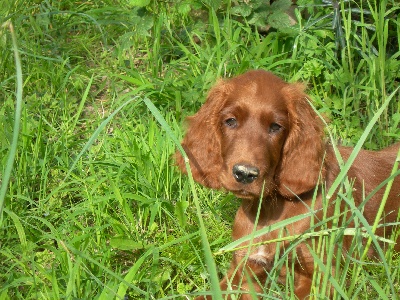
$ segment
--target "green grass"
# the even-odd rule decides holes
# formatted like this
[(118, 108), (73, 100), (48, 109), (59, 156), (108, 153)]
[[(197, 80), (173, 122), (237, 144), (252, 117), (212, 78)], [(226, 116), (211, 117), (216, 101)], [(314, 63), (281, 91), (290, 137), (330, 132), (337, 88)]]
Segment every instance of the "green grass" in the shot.
[[(400, 33), (399, 4), (394, 1), (341, 2), (336, 11), (332, 5), (305, 7), (309, 12), (293, 27), (258, 33), (248, 20), (236, 17), (227, 1), (216, 1), (214, 6), (198, 1), (181, 1), (175, 6), (163, 1), (143, 1), (145, 7), (133, 7), (135, 1), (6, 1), (0, 9), (0, 95), (0, 182), (0, 299), (124, 299), (126, 294), (132, 299), (179, 299), (212, 290), (217, 295), (216, 283), (228, 267), (232, 249), (237, 246), (230, 239), (231, 225), (240, 201), (231, 195), (205, 189), (177, 171), (171, 158), (183, 133), (184, 118), (197, 110), (204, 101), (206, 92), (219, 77), (236, 75), (252, 68), (261, 68), (273, 71), (287, 80), (306, 82), (317, 110), (330, 119), (329, 132), (334, 139), (353, 146), (379, 149), (400, 139), (399, 51)], [(343, 176), (335, 182), (340, 190), (338, 199), (329, 199), (338, 205), (344, 203), (357, 226), (354, 230), (345, 229), (346, 218), (330, 219), (339, 229), (329, 232), (325, 221), (314, 220), (315, 229), (301, 237), (286, 237), (293, 241), (282, 257), (278, 257), (269, 278), (271, 286), (263, 292), (266, 298), (287, 298), (294, 284), (289, 272), (286, 285), (278, 285), (275, 279), (281, 266), (289, 267), (286, 258), (298, 242), (310, 237), (316, 262), (313, 291), (316, 296), (325, 294), (331, 284), (335, 287), (335, 299), (398, 299), (400, 288), (400, 257), (389, 250), (380, 262), (366, 260), (360, 240), (366, 231), (375, 244), (374, 227), (367, 224), (352, 201), (351, 184)], [(353, 238), (351, 259), (333, 247), (349, 236)], [(325, 276), (332, 268), (333, 257), (344, 255), (333, 276)], [(16, 45), (9, 25), (14, 25)], [(276, 224), (278, 229), (288, 224)]]

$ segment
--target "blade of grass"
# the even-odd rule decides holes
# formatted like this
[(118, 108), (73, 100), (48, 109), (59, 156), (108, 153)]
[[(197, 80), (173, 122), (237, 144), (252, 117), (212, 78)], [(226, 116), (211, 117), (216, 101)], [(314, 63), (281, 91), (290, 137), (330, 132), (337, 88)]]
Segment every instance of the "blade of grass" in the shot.
[(153, 250), (153, 247), (152, 247), (146, 251), (133, 265), (127, 273), (124, 278), (125, 281), (120, 283), (119, 286), (116, 296), (120, 299), (124, 299), (126, 293), (129, 287), (125, 282), (127, 282), (132, 282), (139, 270), (143, 265), (144, 261), (148, 258), (148, 256), (152, 254)]
[[(385, 206), (387, 200), (394, 181), (394, 176), (388, 183), (381, 201), (381, 204), (376, 215), (374, 223), (368, 231), (369, 231), (367, 242), (363, 252), (361, 256), (360, 261), (364, 261), (367, 256), (370, 247), (372, 242), (377, 243), (375, 239), (376, 236), (374, 234), (379, 225), (381, 221), (381, 216), (383, 215)], [(390, 269), (388, 265), (384, 255), (381, 249), (377, 247), (378, 253), (379, 251), (382, 258), (382, 262), (384, 266), (387, 277), (391, 279), (390, 273)], [(397, 171), (400, 159), (400, 152), (399, 150), (396, 160), (392, 169), (391, 175), (395, 174)], [(355, 277), (357, 277), (361, 271), (361, 264), (356, 269), (355, 273)], [(391, 283), (389, 284), (393, 294), (397, 294), (396, 293), (394, 285)], [(349, 290), (352, 292), (356, 285), (355, 281), (351, 286)]]
[(217, 299), (222, 299), (222, 295), (219, 284), (219, 277), (217, 273), (216, 265), (212, 255), (211, 248), (208, 240), (199, 202), (194, 182), (189, 163), (189, 160), (184, 150), (179, 141), (173, 133), (171, 129), (159, 111), (154, 105), (149, 98), (144, 98), (143, 101), (164, 130), (165, 130), (167, 134), (174, 142), (184, 158), (189, 180), (191, 188), (196, 209), (197, 215), (199, 221), (200, 233), (202, 243), (205, 256), (206, 263), (207, 269), (210, 275), (211, 283), (211, 288), (213, 292), (213, 296)]
[(25, 252), (27, 249), (27, 240), (26, 235), (24, 229), (24, 227), (21, 222), (19, 217), (13, 212), (5, 208), (4, 210), (6, 214), (7, 213), (14, 223), (15, 227), (17, 231), (18, 235), (22, 250)]
[(80, 103), (71, 127), (71, 131), (74, 131), (75, 128), (80, 116), (85, 104), (93, 81), (94, 75), (92, 75), (84, 93), (82, 97), (82, 99)]
[[(139, 100), (137, 99), (139, 98), (135, 97), (127, 101), (115, 110), (107, 119), (102, 122), (92, 135), (76, 158), (69, 169), (63, 180), (64, 183), (69, 176), (79, 160), (82, 156), (91, 146), (95, 141), (99, 135), (100, 133), (113, 118), (116, 114), (126, 106), (135, 100)], [(141, 102), (139, 101), (135, 102), (135, 106), (139, 104)]]
[[(372, 232), (373, 234), (376, 230), (380, 222), (382, 214), (383, 214), (385, 205), (389, 196), (390, 191), (392, 187), (394, 181), (394, 177), (392, 177), (390, 181), (389, 181), (387, 185), (383, 196), (382, 201), (376, 216), (374, 223), (372, 227)], [(396, 161), (395, 161), (391, 172), (391, 176), (393, 176), (397, 171), (399, 165), (400, 157), (400, 150), (397, 155)], [(363, 254), (363, 257), (365, 257), (367, 253), (369, 245), (370, 245), (372, 241), (371, 237), (367, 240), (367, 245), (365, 250)]]
[(325, 275), (325, 276), (329, 276), (329, 280), (332, 285), (333, 285), (335, 289), (340, 295), (343, 299), (348, 299), (345, 292), (336, 279), (332, 276), (327, 268), (326, 264), (322, 261), (320, 256), (319, 254), (314, 252), (313, 249), (310, 248), (310, 252), (313, 257), (314, 257), (314, 261), (319, 267)]
[[(258, 230), (254, 232), (254, 236), (248, 235), (236, 240), (220, 249), (215, 255), (219, 255), (228, 252), (234, 251), (241, 248), (239, 246), (243, 243), (250, 241), (252, 238), (256, 238), (266, 234), (269, 232), (286, 227), (288, 225), (296, 222), (305, 218), (313, 216), (315, 212), (309, 212), (302, 215), (295, 216), (281, 221), (271, 225)], [(291, 240), (296, 238), (299, 236), (290, 236), (292, 237), (281, 238), (271, 241), (265, 241), (260, 244), (271, 243), (286, 240)], [(242, 247), (247, 248), (247, 245)]]
[(57, 241), (61, 247), (65, 250), (69, 257), (72, 257), (69, 261), (72, 261), (73, 256), (78, 256), (86, 260), (91, 264), (95, 265), (104, 271), (104, 272), (118, 280), (125, 285), (133, 289), (134, 291), (139, 293), (144, 296), (148, 296), (148, 293), (138, 287), (127, 281), (119, 275), (109, 269), (100, 262), (94, 259), (85, 253), (75, 248), (71, 245), (61, 240)]
[(3, 220), (2, 216), (5, 200), (5, 196), (7, 191), (8, 185), (10, 179), (15, 157), (16, 156), (18, 139), (20, 128), (22, 105), (23, 86), (22, 71), (21, 62), (18, 49), (17, 40), (12, 23), (7, 21), (4, 26), (8, 26), (11, 34), (12, 39), (15, 62), (17, 87), (16, 88), (16, 103), (14, 124), (13, 131), (13, 136), (8, 158), (1, 184), (0, 195), (0, 226)]
[[(382, 106), (378, 110), (370, 121), (367, 126), (353, 150), (346, 163), (342, 166), (341, 171), (332, 185), (329, 189), (327, 195), (328, 199), (331, 198), (334, 193), (343, 180), (349, 170), (367, 138), (373, 127), (378, 120), (389, 104), (391, 100), (397, 92), (399, 88), (397, 88), (392, 94), (388, 96)], [(336, 155), (339, 155), (338, 151), (335, 151)], [(343, 159), (339, 158), (339, 162)]]

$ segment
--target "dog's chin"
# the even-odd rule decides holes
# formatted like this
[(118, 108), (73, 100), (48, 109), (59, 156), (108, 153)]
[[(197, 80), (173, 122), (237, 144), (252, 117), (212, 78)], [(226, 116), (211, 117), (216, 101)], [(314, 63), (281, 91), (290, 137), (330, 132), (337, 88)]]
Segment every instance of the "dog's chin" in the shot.
[(256, 185), (241, 185), (239, 186), (234, 184), (232, 185), (226, 184), (222, 186), (224, 190), (232, 193), (237, 197), (241, 199), (258, 201), (262, 198), (268, 197), (274, 189), (271, 187), (268, 188), (264, 187), (264, 192), (262, 192), (262, 188)]
[(237, 197), (244, 200), (258, 200), (260, 199), (260, 195), (258, 194), (249, 193), (249, 192), (241, 190), (242, 191), (234, 191), (233, 194)]
[(261, 198), (261, 194), (262, 194), (260, 190), (248, 188), (239, 188), (235, 187), (233, 188), (228, 186), (224, 186), (224, 189), (232, 193), (237, 197), (241, 199), (252, 200), (258, 200)]

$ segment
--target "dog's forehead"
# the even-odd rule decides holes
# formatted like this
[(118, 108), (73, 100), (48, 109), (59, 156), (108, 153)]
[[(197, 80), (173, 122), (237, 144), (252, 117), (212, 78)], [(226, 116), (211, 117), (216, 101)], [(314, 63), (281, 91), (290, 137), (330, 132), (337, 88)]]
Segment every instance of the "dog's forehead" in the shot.
[(266, 72), (262, 72), (261, 74), (257, 74), (258, 76), (251, 75), (246, 77), (247, 73), (236, 78), (230, 82), (231, 86), (231, 90), (229, 94), (229, 102), (233, 102), (237, 104), (252, 106), (260, 106), (267, 108), (270, 106), (276, 108), (285, 106), (285, 98), (282, 89), (288, 84), (276, 76)]

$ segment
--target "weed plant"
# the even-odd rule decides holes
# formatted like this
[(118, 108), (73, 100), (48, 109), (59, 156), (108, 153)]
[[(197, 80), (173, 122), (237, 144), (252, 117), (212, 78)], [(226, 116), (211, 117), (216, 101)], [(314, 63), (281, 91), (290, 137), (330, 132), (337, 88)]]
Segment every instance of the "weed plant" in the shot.
[[(356, 146), (355, 155), (360, 148), (379, 149), (400, 140), (400, 107), (399, 80), (400, 4), (396, 1), (298, 1), (297, 23), (291, 27), (282, 19), (290, 1), (275, 1), (275, 8), (263, 7), (261, 1), (110, 1), (19, 1), (3, 0), (0, 10), (0, 182), (0, 299), (187, 299), (208, 291), (218, 299), (223, 295), (216, 284), (229, 265), (231, 251), (238, 246), (230, 240), (231, 223), (240, 201), (231, 195), (202, 188), (178, 173), (171, 158), (183, 133), (185, 117), (195, 112), (204, 101), (206, 92), (219, 77), (233, 76), (253, 68), (267, 68), (288, 81), (304, 81), (319, 112), (329, 120), (328, 129), (333, 142)], [(323, 299), (330, 287), (334, 287), (333, 299), (398, 299), (400, 294), (400, 259), (387, 240), (388, 252), (381, 252), (379, 261), (366, 261), (364, 239), (377, 247), (377, 238), (361, 214), (363, 207), (355, 207), (345, 170), (336, 181), (337, 199), (326, 198), (326, 205), (347, 206), (347, 211), (331, 220), (312, 220), (311, 230), (303, 236), (289, 237), (291, 246), (278, 256), (262, 296), (266, 299), (290, 299), (294, 280), (289, 271), (286, 285), (276, 284), (279, 267), (285, 265), (296, 243), (312, 239), (311, 250), (315, 257), (314, 299)], [(342, 252), (340, 246), (345, 236), (354, 238), (350, 254)], [(268, 31), (261, 30), (262, 20), (272, 28)], [(275, 225), (283, 229), (296, 219)], [(356, 228), (346, 228), (348, 220), (354, 220)], [(335, 225), (333, 231), (326, 225), (328, 221)]]

